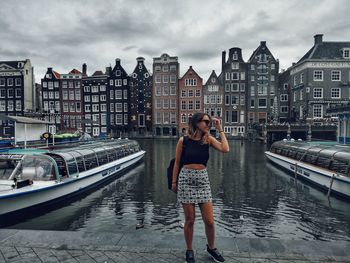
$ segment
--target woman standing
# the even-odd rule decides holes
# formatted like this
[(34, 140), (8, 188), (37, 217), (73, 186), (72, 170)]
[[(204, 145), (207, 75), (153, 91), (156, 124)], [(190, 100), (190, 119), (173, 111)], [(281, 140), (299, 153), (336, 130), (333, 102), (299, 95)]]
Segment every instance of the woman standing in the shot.
[[(221, 262), (226, 261), (215, 247), (215, 231), (211, 191), (210, 184), (206, 167), (209, 156), (209, 146), (221, 152), (225, 153), (229, 152), (229, 146), (225, 135), (219, 120), (215, 118), (211, 119), (209, 115), (204, 113), (195, 113), (189, 121), (188, 138), (185, 143), (184, 153), (182, 153), (183, 147), (183, 136), (179, 140), (176, 149), (176, 158), (173, 172), (172, 191), (177, 193), (178, 202), (182, 204), (185, 216), (184, 234), (187, 246), (186, 257), (186, 262), (191, 263), (195, 262), (193, 249), (192, 246), (195, 216), (195, 204), (199, 205), (201, 211), (202, 219), (205, 225), (205, 229), (207, 240), (207, 250), (214, 260)], [(208, 133), (213, 122), (220, 135), (221, 143)], [(178, 177), (178, 186), (177, 183), (177, 176), (180, 166), (180, 159), (184, 163)]]

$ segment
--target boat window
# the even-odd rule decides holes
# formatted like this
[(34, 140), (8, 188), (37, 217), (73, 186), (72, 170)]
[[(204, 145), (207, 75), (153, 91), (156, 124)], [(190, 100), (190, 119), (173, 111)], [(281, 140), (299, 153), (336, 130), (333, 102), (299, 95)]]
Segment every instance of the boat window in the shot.
[(305, 156), (304, 160), (302, 160), (310, 164), (315, 164), (317, 159), (317, 155), (315, 155), (307, 153)]
[(94, 168), (98, 166), (96, 155), (95, 153), (91, 153), (91, 154), (86, 155), (85, 160), (86, 165), (86, 169), (89, 170)]
[(14, 160), (16, 159), (9, 159), (3, 160), (5, 159), (0, 159), (0, 179), (8, 179), (12, 172), (18, 164), (20, 160), (21, 159)]
[(47, 157), (43, 155), (35, 155), (31, 156), (26, 154), (22, 160), (22, 161), (18, 163), (15, 173), (11, 179), (23, 180), (27, 180), (29, 179), (35, 181), (35, 180), (42, 181), (56, 180), (54, 169), (54, 165), (51, 160)]
[(290, 149), (288, 153), (288, 157), (293, 158), (294, 159), (296, 155), (296, 151), (294, 149)]
[(298, 160), (302, 161), (302, 158), (303, 160), (305, 156), (305, 152), (303, 151), (298, 151), (295, 158)]
[(349, 165), (347, 161), (343, 160), (340, 160), (334, 159), (331, 164), (330, 170), (335, 171), (335, 172), (343, 174), (347, 174), (348, 166)]
[(78, 156), (76, 157), (76, 161), (78, 168), (79, 172), (84, 172), (85, 170), (84, 160), (83, 156)]
[(329, 167), (331, 160), (330, 158), (326, 158), (326, 157), (319, 156), (317, 160), (317, 166), (323, 167), (324, 168), (329, 169)]
[(78, 172), (77, 165), (75, 161), (76, 160), (69, 160), (71, 161), (67, 162), (68, 169), (69, 171), (69, 175), (71, 176), (77, 173)]
[(115, 161), (113, 160), (117, 160), (117, 156), (115, 150), (111, 149), (109, 149), (106, 151), (110, 162)]
[(284, 149), (282, 149), (280, 154), (284, 156), (288, 156), (288, 149), (282, 148)]
[(105, 149), (100, 148), (98, 152), (97, 151), (98, 162), (99, 160), (99, 165), (102, 165), (108, 163), (107, 151), (106, 153)]

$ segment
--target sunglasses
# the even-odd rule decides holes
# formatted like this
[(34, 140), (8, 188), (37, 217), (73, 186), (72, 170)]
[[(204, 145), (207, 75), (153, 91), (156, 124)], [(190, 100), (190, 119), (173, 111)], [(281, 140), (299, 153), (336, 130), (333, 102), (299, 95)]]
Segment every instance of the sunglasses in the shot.
[(211, 121), (209, 120), (202, 120), (199, 122), (205, 122), (206, 125), (209, 126), (211, 125)]

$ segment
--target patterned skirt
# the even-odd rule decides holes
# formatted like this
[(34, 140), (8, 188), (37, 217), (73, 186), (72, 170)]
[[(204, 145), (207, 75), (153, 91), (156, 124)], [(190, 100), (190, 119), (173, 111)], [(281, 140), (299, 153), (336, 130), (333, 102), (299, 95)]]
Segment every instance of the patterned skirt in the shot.
[(212, 198), (211, 189), (207, 169), (197, 170), (183, 167), (180, 172), (178, 179), (177, 199), (179, 203), (187, 203), (196, 204), (201, 203), (212, 202)]

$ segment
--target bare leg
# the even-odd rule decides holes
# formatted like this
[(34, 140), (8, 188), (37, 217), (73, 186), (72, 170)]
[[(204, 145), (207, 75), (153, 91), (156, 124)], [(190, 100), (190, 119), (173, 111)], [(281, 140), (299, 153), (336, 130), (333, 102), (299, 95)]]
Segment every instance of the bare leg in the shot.
[(211, 202), (209, 202), (205, 203), (199, 204), (201, 211), (203, 221), (205, 225), (205, 230), (209, 249), (214, 249), (215, 247), (215, 226), (213, 214), (213, 207)]
[(194, 230), (195, 214), (195, 205), (193, 204), (183, 204), (182, 203), (185, 216), (184, 234), (186, 242), (187, 248), (187, 250), (193, 250), (192, 248), (193, 234)]

